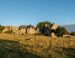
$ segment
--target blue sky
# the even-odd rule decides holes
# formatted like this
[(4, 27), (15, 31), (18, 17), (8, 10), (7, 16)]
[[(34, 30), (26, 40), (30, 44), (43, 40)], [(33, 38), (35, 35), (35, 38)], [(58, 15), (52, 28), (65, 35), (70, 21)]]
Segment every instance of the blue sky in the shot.
[(27, 25), (25, 24), (29, 25), (28, 24), (36, 25), (38, 22), (43, 21), (47, 21), (54, 22), (54, 23), (62, 25), (63, 23), (63, 25), (68, 24), (75, 24), (75, 0), (0, 0), (0, 24), (3, 25)]

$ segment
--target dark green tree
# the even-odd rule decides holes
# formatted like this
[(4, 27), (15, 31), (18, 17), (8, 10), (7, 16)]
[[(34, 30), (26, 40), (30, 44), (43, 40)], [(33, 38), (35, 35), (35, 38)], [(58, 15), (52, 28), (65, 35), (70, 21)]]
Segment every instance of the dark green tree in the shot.
[[(51, 31), (50, 33), (50, 29), (52, 25), (52, 23), (48, 21), (43, 21), (45, 22), (39, 22), (37, 25), (37, 26), (39, 29), (41, 33), (42, 34), (46, 35), (50, 35)], [(48, 24), (47, 25), (47, 26), (44, 25)]]
[(39, 22), (36, 26), (40, 28), (45, 26), (46, 23), (50, 28), (52, 25), (52, 23), (48, 21), (43, 21), (45, 22)]

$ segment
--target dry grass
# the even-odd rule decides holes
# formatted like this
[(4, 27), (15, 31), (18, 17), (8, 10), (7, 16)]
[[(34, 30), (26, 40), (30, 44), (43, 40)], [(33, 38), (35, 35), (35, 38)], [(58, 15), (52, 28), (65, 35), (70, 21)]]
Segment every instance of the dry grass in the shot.
[(26, 52), (36, 55), (41, 56), (43, 58), (51, 58), (49, 57), (54, 58), (74, 58), (75, 56), (75, 37), (70, 37), (72, 38), (67, 37), (61, 38), (53, 38), (41, 35), (21, 35), (7, 34), (0, 34), (0, 40), (2, 40), (15, 41), (19, 43), (19, 44), (22, 48), (21, 49)]

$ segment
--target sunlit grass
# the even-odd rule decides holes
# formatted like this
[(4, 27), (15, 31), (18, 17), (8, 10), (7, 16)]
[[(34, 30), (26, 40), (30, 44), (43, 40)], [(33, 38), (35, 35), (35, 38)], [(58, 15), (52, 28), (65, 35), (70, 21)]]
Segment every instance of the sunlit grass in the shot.
[(30, 57), (35, 58), (39, 58), (37, 57), (42, 58), (74, 58), (75, 56), (75, 37), (70, 38), (72, 37), (67, 37), (61, 38), (63, 37), (58, 38), (57, 36), (57, 38), (53, 38), (41, 35), (21, 35), (7, 34), (0, 34), (0, 57), (3, 58), (14, 58), (12, 57), (16, 58), (14, 57), (19, 58), (32, 58)]

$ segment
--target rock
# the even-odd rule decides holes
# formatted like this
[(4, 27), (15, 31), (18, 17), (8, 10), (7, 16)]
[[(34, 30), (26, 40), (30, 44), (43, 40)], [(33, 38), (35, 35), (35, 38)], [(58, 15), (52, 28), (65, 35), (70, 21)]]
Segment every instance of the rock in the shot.
[(56, 37), (55, 33), (53, 31), (51, 34), (51, 37)]
[(27, 34), (28, 34), (32, 35), (36, 33), (36, 32), (35, 28), (31, 27), (29, 28), (27, 28)]
[(54, 24), (53, 24), (51, 28), (51, 30), (56, 30), (58, 27), (58, 25)]

